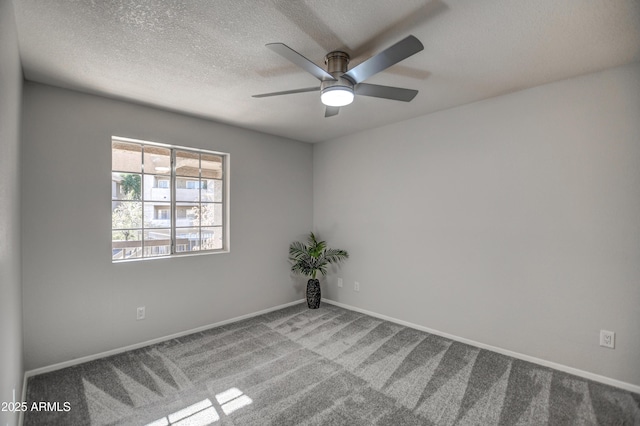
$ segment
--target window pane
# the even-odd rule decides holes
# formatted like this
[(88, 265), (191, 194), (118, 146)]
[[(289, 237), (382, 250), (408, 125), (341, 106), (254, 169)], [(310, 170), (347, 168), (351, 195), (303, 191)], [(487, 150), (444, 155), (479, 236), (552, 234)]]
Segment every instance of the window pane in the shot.
[(195, 201), (195, 202), (199, 201), (200, 193), (200, 188), (199, 190), (200, 182), (198, 179), (188, 178), (176, 178), (176, 201)]
[(222, 204), (218, 203), (203, 203), (201, 209), (201, 226), (222, 226)]
[(141, 173), (142, 156), (141, 154), (142, 150), (142, 146), (135, 144), (131, 144), (118, 141), (112, 141), (112, 171), (134, 172)]
[(222, 236), (223, 234), (222, 227), (212, 227), (208, 228), (201, 228), (202, 240), (202, 250), (223, 249), (222, 240)]
[(177, 228), (176, 231), (176, 252), (188, 252), (195, 251), (199, 250), (200, 242), (200, 233), (199, 228)]
[(182, 151), (176, 151), (176, 175), (181, 176), (199, 177), (199, 170), (200, 166), (199, 161), (199, 154), (197, 153)]
[(146, 228), (171, 228), (171, 207), (169, 203), (154, 203), (148, 202), (144, 204), (144, 223)]
[(222, 190), (223, 186), (221, 180), (216, 180), (210, 179), (203, 182), (202, 189), (201, 193), (202, 201), (217, 202), (222, 202)]
[(176, 206), (176, 227), (182, 227), (199, 226), (198, 211), (198, 204), (193, 203), (182, 203)]
[(112, 260), (121, 260), (142, 257), (141, 230), (129, 229), (128, 230), (112, 231)]
[(155, 201), (164, 201), (169, 202), (171, 199), (170, 176), (158, 175), (152, 175), (144, 174), (144, 200), (146, 201), (150, 200)]
[(140, 200), (141, 190), (141, 174), (121, 173), (112, 173), (112, 199), (117, 200)]
[(142, 203), (137, 201), (112, 201), (112, 229), (121, 229), (140, 228), (142, 225)]
[(201, 156), (201, 162), (202, 178), (222, 178), (222, 157), (220, 156), (210, 154), (206, 154), (202, 153)]
[(171, 254), (171, 233), (170, 229), (155, 229), (144, 232), (144, 257), (163, 256)]
[(144, 146), (144, 172), (146, 173), (170, 175), (171, 170), (170, 155), (170, 149), (152, 146)]
[(141, 229), (123, 229), (121, 230), (112, 231), (112, 241), (114, 244), (114, 248), (117, 244), (119, 247), (126, 246), (130, 243), (134, 244), (137, 241), (141, 241)]

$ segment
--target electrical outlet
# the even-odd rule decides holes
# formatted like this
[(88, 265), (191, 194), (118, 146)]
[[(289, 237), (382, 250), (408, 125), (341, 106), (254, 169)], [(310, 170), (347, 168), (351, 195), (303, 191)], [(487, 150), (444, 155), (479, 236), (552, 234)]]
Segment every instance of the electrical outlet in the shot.
[(602, 330), (600, 332), (600, 346), (601, 346), (613, 349), (615, 348), (615, 332), (612, 331)]
[(136, 313), (136, 318), (137, 320), (141, 320), (145, 319), (145, 307), (143, 306), (139, 307), (138, 306)]
[(337, 286), (339, 287), (343, 287), (343, 279), (341, 278), (337, 278)]
[(359, 292), (360, 290), (360, 283), (357, 281), (355, 281), (354, 284), (354, 291)]

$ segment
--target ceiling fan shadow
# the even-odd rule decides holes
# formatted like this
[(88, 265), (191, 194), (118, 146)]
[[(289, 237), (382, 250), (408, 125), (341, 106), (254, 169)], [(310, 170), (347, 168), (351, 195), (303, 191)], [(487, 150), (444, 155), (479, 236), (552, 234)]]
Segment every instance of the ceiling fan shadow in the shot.
[(254, 71), (258, 75), (265, 78), (270, 77), (274, 77), (278, 76), (299, 74), (300, 68), (292, 64), (288, 64), (283, 66), (277, 66), (266, 68), (260, 68)]
[(386, 70), (387, 73), (410, 78), (418, 80), (425, 80), (430, 77), (432, 73), (426, 70), (418, 69), (397, 64), (392, 67)]
[[(352, 59), (357, 58), (369, 58), (379, 51), (380, 46), (387, 44), (391, 40), (404, 33), (410, 33), (413, 28), (445, 11), (449, 8), (442, 0), (427, 0), (425, 4), (413, 10), (398, 20), (391, 23), (363, 44), (353, 49), (349, 48), (327, 24), (307, 5), (301, 1), (272, 0), (276, 9), (301, 30), (327, 51), (342, 50), (350, 54), (353, 68), (360, 61)], [(427, 79), (432, 74), (428, 71), (397, 65), (386, 71), (392, 74), (423, 80)], [(278, 67), (269, 69), (258, 70), (257, 74), (263, 77), (268, 77), (286, 74), (292, 74), (297, 71), (295, 67)], [(308, 24), (313, 21), (313, 25)]]
[[(314, 12), (311, 8), (301, 1), (279, 0), (272, 0), (276, 9), (290, 21), (317, 43), (320, 46), (327, 51), (338, 50), (343, 48), (344, 44), (338, 36), (329, 26), (324, 23), (323, 19)], [(312, 26), (309, 22), (313, 22)]]
[[(417, 26), (445, 11), (449, 8), (442, 0), (428, 0), (424, 5), (410, 12), (403, 17), (390, 24), (368, 40), (367, 42), (355, 48), (351, 49), (351, 58), (368, 58), (374, 55), (379, 49), (379, 47), (389, 43), (389, 41), (397, 38), (402, 34), (411, 32)], [(353, 66), (357, 65), (354, 62)]]

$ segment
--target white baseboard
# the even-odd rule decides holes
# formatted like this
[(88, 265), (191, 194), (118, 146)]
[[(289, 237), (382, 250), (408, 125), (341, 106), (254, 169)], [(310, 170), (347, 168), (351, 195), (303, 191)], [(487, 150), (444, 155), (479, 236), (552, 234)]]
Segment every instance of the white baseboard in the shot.
[(236, 322), (302, 303), (304, 299), (280, 305), (259, 311), (229, 319), (166, 336), (149, 340), (144, 342), (122, 347), (99, 353), (74, 359), (35, 369), (26, 371), (24, 375), (23, 396), (23, 401), (26, 401), (26, 384), (29, 377), (58, 370), (98, 359), (137, 349), (195, 333), (204, 331), (213, 328)]
[(512, 351), (453, 335), (426, 327), (380, 314), (328, 299), (322, 298), (323, 302), (378, 318), (384, 320), (408, 327), (446, 338), (452, 340), (495, 352), (518, 359), (561, 371), (590, 380), (623, 389), (632, 392), (640, 394), (640, 386), (607, 377), (561, 364)]

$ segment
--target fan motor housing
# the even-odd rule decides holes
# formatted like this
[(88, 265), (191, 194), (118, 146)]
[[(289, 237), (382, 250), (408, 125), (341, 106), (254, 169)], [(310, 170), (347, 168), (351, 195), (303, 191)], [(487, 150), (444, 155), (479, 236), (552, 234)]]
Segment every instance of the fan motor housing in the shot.
[(348, 79), (342, 76), (347, 70), (347, 66), (350, 60), (349, 54), (341, 51), (334, 51), (329, 53), (325, 57), (325, 63), (327, 67), (327, 72), (333, 76), (336, 80), (325, 80), (321, 82), (321, 92), (334, 87), (347, 88), (353, 92), (354, 83)]
[(325, 57), (325, 63), (327, 66), (327, 72), (333, 75), (333, 73), (337, 72), (344, 73), (347, 71), (347, 66), (350, 60), (349, 54), (341, 51), (334, 51), (329, 53)]

